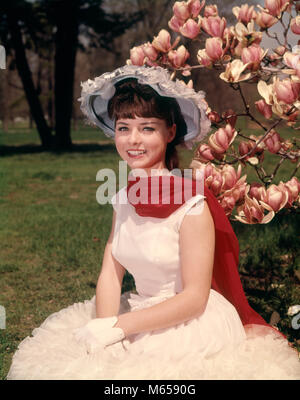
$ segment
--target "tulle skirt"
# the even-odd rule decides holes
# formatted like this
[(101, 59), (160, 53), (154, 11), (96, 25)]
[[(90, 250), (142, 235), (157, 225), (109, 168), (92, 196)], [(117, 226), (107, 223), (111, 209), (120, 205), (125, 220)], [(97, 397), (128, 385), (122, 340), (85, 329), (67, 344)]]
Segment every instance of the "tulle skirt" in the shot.
[[(300, 379), (300, 364), (297, 352), (288, 345), (287, 341), (269, 329), (262, 334), (254, 325), (251, 335), (247, 334), (234, 307), (221, 295), (212, 289), (206, 309), (203, 314), (186, 322), (173, 327), (130, 336), (121, 342), (108, 346), (104, 349), (89, 355), (85, 348), (76, 342), (73, 336), (73, 330), (83, 325), (96, 316), (95, 298), (74, 304), (51, 315), (37, 328), (33, 330), (32, 335), (22, 341), (14, 355), (7, 379), (32, 380), (120, 380), (133, 379), (137, 380), (180, 379), (192, 380), (213, 379), (249, 379)], [(164, 300), (160, 297), (145, 297), (126, 292), (121, 297), (120, 313), (128, 312), (147, 307)]]

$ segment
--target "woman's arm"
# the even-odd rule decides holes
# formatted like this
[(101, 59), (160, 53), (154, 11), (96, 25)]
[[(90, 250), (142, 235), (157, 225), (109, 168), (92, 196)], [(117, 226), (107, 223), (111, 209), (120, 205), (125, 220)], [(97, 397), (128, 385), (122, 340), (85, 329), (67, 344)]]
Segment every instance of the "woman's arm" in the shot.
[(173, 297), (146, 309), (125, 313), (118, 316), (118, 321), (115, 327), (119, 327), (123, 329), (125, 336), (138, 333), (161, 329), (173, 326), (191, 319), (203, 313), (207, 303), (210, 291), (214, 258), (215, 232), (213, 220), (206, 202), (204, 202), (203, 212), (199, 215), (186, 215), (181, 225), (179, 242), (180, 246), (180, 255), (183, 291)]
[(112, 243), (114, 231), (116, 216), (115, 211), (113, 211), (113, 219), (111, 232), (105, 248), (101, 271), (98, 280), (96, 290), (96, 317), (101, 318), (113, 316), (118, 314), (120, 305), (120, 300), (123, 278), (125, 273), (125, 269), (112, 255)]

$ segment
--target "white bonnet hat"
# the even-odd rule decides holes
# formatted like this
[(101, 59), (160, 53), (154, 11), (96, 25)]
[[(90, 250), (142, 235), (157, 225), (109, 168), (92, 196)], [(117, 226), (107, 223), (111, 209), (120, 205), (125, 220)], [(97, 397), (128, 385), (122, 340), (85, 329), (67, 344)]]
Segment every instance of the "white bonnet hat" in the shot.
[(148, 85), (154, 89), (160, 96), (176, 98), (187, 127), (187, 131), (183, 139), (186, 147), (192, 148), (194, 142), (200, 141), (206, 136), (210, 129), (211, 123), (206, 114), (208, 106), (205, 100), (205, 93), (202, 91), (197, 92), (193, 89), (188, 87), (179, 80), (172, 81), (169, 72), (165, 69), (161, 67), (152, 67), (125, 65), (110, 73), (105, 73), (93, 80), (89, 79), (81, 84), (82, 89), (81, 96), (78, 100), (81, 101), (81, 109), (83, 113), (91, 123), (101, 128), (107, 137), (114, 138), (115, 130), (115, 121), (110, 118), (107, 110), (109, 101), (113, 96), (116, 90), (115, 84), (125, 79), (132, 78), (137, 79), (138, 83)]

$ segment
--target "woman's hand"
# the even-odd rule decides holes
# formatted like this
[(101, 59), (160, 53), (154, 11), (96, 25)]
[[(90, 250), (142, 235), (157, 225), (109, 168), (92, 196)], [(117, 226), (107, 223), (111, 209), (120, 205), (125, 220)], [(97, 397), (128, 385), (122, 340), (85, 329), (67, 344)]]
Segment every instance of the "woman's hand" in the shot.
[(73, 335), (78, 342), (84, 345), (89, 353), (93, 353), (110, 345), (119, 342), (125, 338), (124, 331), (118, 327), (114, 327), (118, 320), (118, 316), (112, 316), (114, 317), (98, 318), (94, 319), (90, 321), (82, 327), (78, 328), (73, 331)]

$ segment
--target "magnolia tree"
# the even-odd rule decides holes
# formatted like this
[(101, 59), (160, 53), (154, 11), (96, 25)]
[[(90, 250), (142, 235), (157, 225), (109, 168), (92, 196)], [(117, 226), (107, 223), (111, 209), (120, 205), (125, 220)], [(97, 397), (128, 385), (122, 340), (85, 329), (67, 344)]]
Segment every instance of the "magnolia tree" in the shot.
[[(178, 35), (173, 43), (169, 31), (162, 29), (151, 43), (145, 43), (130, 50), (130, 59), (126, 63), (138, 65), (160, 66), (168, 69), (172, 74), (172, 79), (179, 78), (182, 83), (192, 87), (193, 81), (185, 82), (182, 76), (190, 76), (192, 69), (199, 68), (214, 69), (220, 71), (219, 77), (238, 93), (241, 98), (244, 109), (241, 114), (229, 109), (220, 115), (209, 107), (207, 113), (215, 129), (206, 142), (197, 146), (190, 168), (204, 170), (205, 184), (216, 196), (228, 216), (246, 224), (268, 223), (282, 208), (298, 209), (300, 201), (300, 182), (295, 176), (299, 167), (299, 139), (292, 137), (299, 128), (297, 124), (300, 110), (300, 46), (292, 46), (288, 41), (288, 34), (300, 35), (300, 1), (286, 0), (265, 0), (264, 7), (244, 5), (233, 7), (232, 11), (237, 20), (235, 25), (229, 27), (225, 18), (218, 15), (218, 5), (205, 5), (205, 0), (188, 0), (174, 3), (173, 15), (168, 25)], [(179, 44), (182, 36), (188, 40), (203, 43), (204, 48), (197, 48), (197, 65), (188, 64), (191, 55), (185, 46)], [(235, 128), (239, 118), (248, 118), (255, 123), (262, 135), (256, 136)], [(284, 161), (291, 164), (291, 175), (277, 185), (273, 183), (276, 174)], [(250, 108), (245, 89), (246, 84), (254, 84), (261, 98)], [(264, 49), (260, 46), (264, 34), (277, 40), (276, 49)], [(256, 172), (257, 182), (249, 184), (243, 170), (249, 164)], [(266, 152), (272, 153), (272, 173), (267, 173), (264, 164), (264, 156)], [(277, 23), (282, 31), (282, 38), (276, 33), (271, 33), (269, 29)], [(281, 137), (280, 130), (288, 127), (291, 134), (289, 140)], [(257, 118), (253, 110), (254, 106), (263, 118)]]

